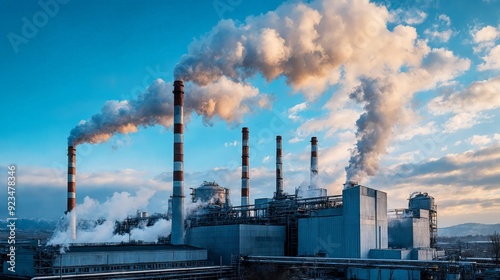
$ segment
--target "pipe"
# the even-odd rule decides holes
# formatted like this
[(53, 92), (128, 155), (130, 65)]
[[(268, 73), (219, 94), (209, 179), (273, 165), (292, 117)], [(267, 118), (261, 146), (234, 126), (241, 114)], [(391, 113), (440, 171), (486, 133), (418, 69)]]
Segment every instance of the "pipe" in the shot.
[(247, 127), (243, 127), (242, 132), (242, 174), (241, 181), (242, 179), (241, 200), (241, 206), (246, 206), (250, 204), (249, 201), (249, 147), (248, 143), (249, 139), (249, 130)]
[(69, 225), (70, 227), (71, 237), (74, 241), (76, 238), (76, 214), (74, 210), (76, 206), (76, 148), (73, 146), (68, 146), (68, 176), (67, 193), (68, 191), (67, 200), (67, 213), (70, 213), (70, 221)]
[(311, 151), (310, 180), (310, 188), (314, 189), (317, 188), (317, 180), (318, 170), (317, 153), (318, 149), (317, 142), (318, 144), (317, 137), (312, 137), (311, 140)]
[(174, 95), (174, 154), (173, 177), (172, 213), (172, 224), (171, 243), (175, 245), (184, 245), (184, 189), (183, 166), (183, 108), (184, 86), (182, 81), (175, 81), (173, 93)]
[(282, 137), (277, 135), (276, 140), (276, 189), (275, 198), (280, 199), (283, 195), (284, 191), (283, 187), (283, 183), (282, 162)]

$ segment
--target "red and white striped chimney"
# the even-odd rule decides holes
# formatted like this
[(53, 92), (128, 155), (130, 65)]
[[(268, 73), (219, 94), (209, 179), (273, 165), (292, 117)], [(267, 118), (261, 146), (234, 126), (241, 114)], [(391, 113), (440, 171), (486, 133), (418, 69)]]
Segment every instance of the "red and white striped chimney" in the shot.
[(310, 169), (311, 167), (310, 174), (310, 188), (317, 188), (317, 184), (318, 166), (317, 155), (318, 149), (317, 142), (318, 144), (317, 137), (312, 137), (311, 140), (311, 164)]
[(71, 213), (69, 225), (71, 234), (71, 237), (74, 241), (76, 238), (76, 214), (74, 210), (76, 206), (76, 148), (73, 146), (68, 146), (68, 179), (67, 190), (68, 194), (67, 199), (67, 213)]
[(182, 81), (175, 81), (173, 93), (174, 95), (174, 155), (173, 178), (172, 212), (172, 224), (171, 243), (175, 245), (184, 245), (184, 193), (183, 162), (183, 108), (184, 86)]
[(249, 142), (248, 144), (249, 138), (249, 130), (247, 127), (243, 127), (242, 132), (242, 174), (241, 181), (242, 179), (241, 200), (241, 206), (246, 206), (250, 204), (249, 201)]
[(280, 198), (282, 197), (284, 192), (283, 185), (282, 161), (282, 137), (277, 135), (276, 140), (276, 189), (275, 198)]

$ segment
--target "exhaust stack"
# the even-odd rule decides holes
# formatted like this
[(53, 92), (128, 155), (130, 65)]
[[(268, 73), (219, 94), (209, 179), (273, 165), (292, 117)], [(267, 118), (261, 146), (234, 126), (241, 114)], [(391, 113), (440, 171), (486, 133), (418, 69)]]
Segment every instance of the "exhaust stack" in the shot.
[(171, 243), (175, 245), (184, 245), (184, 191), (183, 168), (183, 108), (184, 86), (182, 81), (175, 81), (173, 93), (174, 95), (174, 155), (173, 178), (172, 214), (172, 222)]
[(317, 137), (312, 137), (311, 140), (311, 162), (310, 169), (311, 167), (310, 174), (310, 188), (315, 189), (317, 188), (317, 180), (318, 170), (317, 153), (318, 149), (317, 142), (318, 144)]
[(282, 137), (277, 135), (276, 140), (276, 189), (275, 198), (278, 199), (282, 197), (284, 192), (283, 185), (282, 161)]
[(76, 206), (76, 148), (73, 146), (68, 146), (68, 180), (67, 189), (68, 193), (67, 200), (67, 213), (70, 213), (70, 221), (69, 225), (71, 234), (71, 237), (74, 241), (76, 238), (76, 214), (74, 210)]
[(242, 181), (241, 198), (241, 206), (246, 206), (250, 204), (249, 201), (249, 147), (248, 143), (249, 139), (249, 130), (247, 127), (243, 127), (242, 132), (242, 175), (241, 179)]

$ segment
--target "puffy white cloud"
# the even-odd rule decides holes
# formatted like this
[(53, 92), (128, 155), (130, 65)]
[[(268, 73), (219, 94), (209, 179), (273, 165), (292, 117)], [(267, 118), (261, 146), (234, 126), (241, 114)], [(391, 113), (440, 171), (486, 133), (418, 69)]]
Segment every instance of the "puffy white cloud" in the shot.
[(500, 69), (500, 45), (497, 45), (489, 51), (490, 52), (481, 58), (485, 61), (481, 64), (476, 68), (480, 71), (491, 70), (495, 70)]
[(492, 135), (474, 135), (467, 140), (467, 142), (468, 142), (472, 145), (480, 147), (483, 147), (494, 142), (500, 142), (500, 134), (498, 133), (496, 133)]
[(492, 26), (488, 25), (478, 30), (474, 33), (472, 34), (475, 42), (478, 43), (490, 41), (494, 41), (500, 37), (500, 30)]
[(470, 32), (474, 42), (477, 44), (473, 47), (474, 53), (480, 53), (484, 51), (488, 52), (497, 45), (496, 42), (497, 39), (500, 38), (500, 27), (494, 27), (489, 25), (484, 27), (480, 28), (476, 26), (472, 28)]

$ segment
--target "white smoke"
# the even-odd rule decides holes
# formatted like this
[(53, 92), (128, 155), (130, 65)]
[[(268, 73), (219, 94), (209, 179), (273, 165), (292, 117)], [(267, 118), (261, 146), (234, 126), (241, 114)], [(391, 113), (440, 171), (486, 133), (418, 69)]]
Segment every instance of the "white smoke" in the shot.
[[(357, 121), (357, 141), (346, 169), (348, 180), (360, 180), (377, 172), (380, 158), (392, 136), (394, 126), (404, 127), (405, 114), (415, 92), (433, 89), (448, 82), (469, 68), (471, 61), (457, 58), (451, 51), (444, 49), (431, 49), (425, 40), (420, 39), (416, 29), (411, 26), (397, 25), (388, 29), (387, 24), (391, 19), (391, 14), (383, 5), (371, 3), (367, 0), (345, 1), (316, 0), (306, 3), (297, 2), (285, 3), (273, 11), (257, 16), (249, 17), (242, 23), (231, 20), (222, 20), (206, 35), (192, 42), (174, 70), (175, 79), (194, 82), (186, 85), (186, 115), (196, 113), (203, 116), (204, 122), (209, 124), (218, 118), (229, 123), (237, 123), (248, 113), (256, 109), (270, 106), (270, 97), (260, 95), (258, 90), (247, 84), (246, 80), (258, 74), (270, 81), (282, 76), (294, 90), (303, 92), (308, 99), (313, 99), (333, 85), (338, 85), (338, 95), (353, 93), (350, 98), (364, 107), (365, 111)], [(168, 128), (172, 125), (172, 102), (171, 85), (157, 80), (144, 94), (134, 101), (111, 101), (105, 105), (101, 113), (76, 127), (69, 138), (69, 144), (104, 142), (115, 133), (126, 133), (136, 131), (138, 127), (160, 124)], [(330, 117), (346, 109), (347, 98), (335, 96), (324, 108), (330, 109)], [(330, 121), (327, 126), (341, 126)], [(340, 104), (332, 105), (336, 100), (342, 100)]]
[[(365, 111), (357, 121), (357, 142), (346, 170), (348, 180), (358, 180), (377, 173), (380, 158), (392, 136), (394, 126), (404, 127), (404, 115), (407, 105), (416, 91), (431, 89), (459, 75), (469, 68), (470, 61), (456, 58), (452, 52), (444, 49), (431, 49), (424, 40), (418, 38), (416, 29), (410, 26), (398, 25), (389, 30), (386, 24), (392, 19), (389, 11), (383, 6), (365, 0), (351, 1), (338, 1), (319, 0), (308, 3), (285, 3), (275, 10), (259, 16), (249, 17), (242, 23), (224, 19), (203, 37), (193, 42), (174, 70), (174, 77), (202, 85), (208, 85), (223, 77), (242, 82), (258, 73), (269, 81), (281, 76), (297, 91), (302, 91), (309, 99), (313, 99), (333, 85), (339, 84), (339, 94), (351, 93), (351, 99), (364, 106)], [(339, 107), (329, 106), (332, 116)]]
[(149, 201), (155, 192), (146, 188), (142, 188), (133, 195), (127, 192), (114, 193), (112, 197), (101, 203), (87, 196), (82, 204), (77, 205), (73, 211), (76, 211), (78, 228), (77, 229), (76, 240), (73, 241), (71, 237), (71, 229), (67, 226), (72, 213), (68, 213), (65, 217), (59, 228), (55, 231), (52, 237), (47, 243), (49, 245), (62, 245), (66, 247), (72, 243), (90, 243), (113, 242), (127, 242), (130, 240), (141, 240), (147, 242), (156, 242), (160, 236), (169, 236), (171, 229), (171, 222), (161, 219), (156, 222), (153, 226), (147, 227), (141, 227), (131, 230), (130, 235), (124, 235), (114, 234), (115, 225), (115, 221), (122, 221), (128, 217), (136, 214), (137, 209), (146, 209)]
[[(357, 1), (332, 1), (321, 0), (308, 3), (285, 3), (275, 10), (259, 16), (248, 17), (243, 24), (230, 20), (223, 20), (203, 37), (193, 42), (189, 47), (188, 53), (181, 58), (174, 71), (175, 78), (190, 81), (203, 85), (210, 84), (224, 76), (237, 81), (243, 81), (259, 72), (269, 81), (281, 76), (285, 76), (287, 83), (297, 90), (302, 90), (312, 97), (322, 92), (329, 86), (339, 82), (342, 71), (368, 73), (372, 70), (364, 64), (377, 59), (373, 54), (379, 51), (384, 53), (399, 54), (387, 62), (387, 67), (399, 67), (414, 50), (413, 45), (415, 37), (402, 30), (391, 32), (385, 27), (390, 15), (385, 7), (371, 3), (367, 0)], [(389, 50), (385, 50), (388, 37), (394, 39)], [(351, 67), (342, 69), (343, 64)], [(406, 49), (409, 43), (411, 49)]]
[(346, 167), (347, 181), (353, 181), (357, 182), (367, 176), (374, 176), (378, 170), (380, 156), (386, 152), (386, 147), (393, 134), (392, 130), (396, 123), (400, 120), (404, 106), (407, 101), (405, 96), (398, 90), (397, 85), (390, 76), (382, 80), (366, 78), (361, 78), (361, 83), (350, 96), (354, 100), (364, 105), (365, 112), (359, 118), (356, 122), (357, 128), (356, 136), (358, 140), (354, 148), (351, 152), (351, 157), (349, 161), (349, 165)]
[[(105, 103), (100, 113), (92, 116), (89, 120), (80, 122), (76, 127), (72, 129), (68, 138), (68, 145), (75, 146), (82, 143), (101, 143), (106, 141), (116, 133), (126, 134), (136, 132), (140, 126), (147, 127), (159, 124), (169, 129), (173, 123), (173, 88), (171, 84), (159, 79), (150, 85), (146, 91), (133, 100), (124, 100), (120, 101), (112, 100)], [(258, 90), (244, 83), (236, 83), (226, 78), (222, 77), (210, 85), (201, 86), (187, 84), (185, 88), (185, 102), (184, 113), (188, 119), (193, 112), (203, 117), (205, 123), (210, 124), (213, 119), (218, 118), (231, 124), (241, 122), (244, 115), (252, 112), (257, 108), (269, 108), (271, 103), (271, 96), (259, 94)]]
[[(129, 234), (120, 235), (114, 233), (115, 227), (115, 221), (123, 221), (128, 217), (135, 216), (138, 209), (147, 209), (149, 201), (153, 196), (155, 192), (149, 189), (142, 188), (133, 195), (127, 192), (114, 193), (113, 196), (102, 203), (89, 197), (85, 197), (83, 203), (77, 205), (74, 211), (76, 212), (78, 228), (77, 229), (76, 240), (72, 240), (71, 230), (68, 226), (71, 212), (64, 216), (61, 222), (51, 238), (47, 243), (49, 245), (61, 245), (63, 251), (73, 243), (105, 243), (128, 242), (132, 240), (148, 242), (157, 242), (159, 237), (167, 237), (171, 232), (171, 220), (160, 219), (153, 225), (148, 227), (144, 225), (132, 229)], [(186, 219), (193, 215), (202, 213), (208, 206), (216, 201), (217, 196), (214, 197), (208, 201), (202, 202), (200, 199), (195, 202), (187, 201), (184, 208)]]

